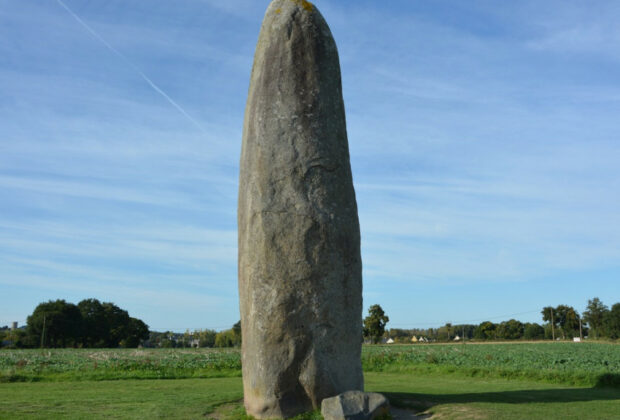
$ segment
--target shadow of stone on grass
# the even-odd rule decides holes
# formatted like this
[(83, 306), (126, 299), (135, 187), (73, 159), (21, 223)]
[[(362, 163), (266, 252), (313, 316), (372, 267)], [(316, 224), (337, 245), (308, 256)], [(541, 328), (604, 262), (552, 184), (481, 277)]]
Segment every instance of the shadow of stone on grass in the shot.
[(394, 406), (412, 408), (419, 412), (425, 411), (437, 405), (446, 404), (489, 403), (521, 404), (536, 403), (557, 403), (620, 400), (620, 391), (616, 388), (604, 388), (596, 387), (594, 388), (547, 389), (473, 393), (447, 394), (404, 393), (394, 392), (382, 392)]
[(620, 389), (620, 374), (610, 373), (600, 375), (595, 386), (599, 388), (604, 387), (615, 387)]

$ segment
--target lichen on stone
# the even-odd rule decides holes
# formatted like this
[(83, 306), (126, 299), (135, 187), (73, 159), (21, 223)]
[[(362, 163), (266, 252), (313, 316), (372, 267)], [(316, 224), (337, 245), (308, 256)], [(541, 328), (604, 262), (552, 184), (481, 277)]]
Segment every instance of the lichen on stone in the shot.
[(311, 3), (305, 0), (290, 0), (297, 4), (301, 5), (305, 10), (309, 11), (313, 11), (314, 9), (314, 5)]

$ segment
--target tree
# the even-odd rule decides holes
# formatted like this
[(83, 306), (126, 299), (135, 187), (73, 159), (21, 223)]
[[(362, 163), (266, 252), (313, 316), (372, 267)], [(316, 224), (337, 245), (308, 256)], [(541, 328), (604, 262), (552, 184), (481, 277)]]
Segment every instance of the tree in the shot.
[(199, 347), (214, 347), (215, 343), (216, 335), (217, 334), (215, 331), (206, 329), (208, 330), (199, 330), (194, 332), (194, 336), (198, 337), (199, 343)]
[(32, 347), (32, 342), (28, 341), (28, 337), (26, 332), (23, 328), (15, 329), (3, 328), (5, 329), (0, 330), (0, 347), (17, 348)]
[(219, 348), (230, 347), (235, 347), (235, 335), (234, 330), (230, 329), (226, 330), (220, 332), (216, 334), (214, 346)]
[(232, 330), (226, 330), (220, 332), (216, 334), (214, 346), (218, 348), (233, 347), (232, 332)]
[(110, 302), (105, 302), (102, 304), (108, 324), (109, 330), (108, 340), (106, 347), (110, 347), (115, 348), (121, 346), (121, 341), (125, 339), (128, 334), (128, 329), (130, 322), (130, 318), (128, 312), (122, 309)]
[(461, 325), (457, 325), (453, 326), (453, 331), (464, 339), (470, 339), (474, 338), (474, 333), (477, 327), (477, 325), (467, 324), (459, 324)]
[(497, 325), (489, 321), (485, 321), (476, 328), (474, 332), (474, 338), (478, 340), (492, 340), (496, 338), (496, 333)]
[(181, 344), (181, 347), (187, 348), (192, 347), (192, 343), (194, 338), (194, 334), (188, 329), (186, 329), (182, 336), (180, 344)]
[(95, 299), (84, 299), (76, 305), (60, 300), (46, 302), (38, 305), (32, 315), (28, 317), (27, 326), (27, 341), (32, 346), (65, 347), (69, 346), (78, 347), (137, 347), (149, 334), (148, 327), (143, 321), (129, 316), (128, 312), (109, 302), (102, 303)]
[(161, 338), (160, 336), (159, 346), (163, 348), (173, 348), (177, 347), (177, 342), (174, 338), (174, 334), (169, 331), (165, 331), (167, 332), (162, 333)]
[(139, 346), (142, 341), (148, 339), (149, 335), (149, 330), (148, 326), (141, 320), (136, 318), (130, 317), (124, 331), (124, 337), (119, 343), (120, 346), (126, 348), (135, 348)]
[(555, 308), (551, 307), (546, 307), (542, 309), (543, 320), (549, 322), (555, 330), (555, 335), (558, 336), (558, 328), (563, 338), (571, 338), (579, 335), (580, 316), (572, 307), (565, 305), (559, 305)]
[(104, 307), (98, 299), (84, 299), (77, 304), (82, 316), (84, 332), (83, 337), (83, 345), (86, 347), (96, 348), (97, 347), (108, 347), (110, 340), (110, 327), (106, 311)]
[(241, 346), (242, 340), (242, 335), (241, 322), (240, 320), (235, 324), (233, 325), (232, 329), (234, 336), (233, 338), (235, 347)]
[(232, 328), (228, 330), (222, 331), (215, 335), (214, 347), (240, 347), (242, 339), (241, 332), (241, 323), (239, 320)]
[(554, 316), (557, 316), (559, 325), (561, 329), (564, 338), (572, 338), (579, 335), (580, 316), (578, 312), (572, 307), (565, 305), (559, 305), (554, 312)]
[(557, 322), (557, 317), (554, 317), (554, 312), (555, 308), (548, 306), (549, 307), (544, 307), (541, 312), (543, 321), (548, 322), (553, 328), (557, 328), (558, 323)]
[(384, 334), (386, 325), (389, 321), (389, 317), (385, 315), (385, 313), (379, 304), (374, 304), (369, 309), (369, 314), (364, 320), (364, 326), (363, 330), (364, 336), (370, 338), (374, 344), (378, 343)]
[(543, 327), (536, 323), (526, 323), (524, 327), (524, 338), (527, 340), (535, 340), (544, 339), (545, 335), (545, 331)]
[(544, 329), (545, 333), (544, 334), (544, 339), (548, 340), (552, 340), (555, 339), (555, 329), (553, 328), (552, 327), (550, 323), (546, 323), (542, 325)]
[(605, 334), (608, 338), (615, 339), (620, 339), (620, 303), (615, 303), (609, 311), (605, 313), (603, 322), (603, 326)]
[(454, 337), (453, 331), (453, 327), (451, 323), (446, 323), (445, 325), (437, 329), (437, 339), (440, 341), (450, 341), (451, 337)]
[(410, 329), (409, 330), (405, 329), (393, 328), (388, 330), (388, 337), (392, 338), (396, 343), (410, 343), (412, 336), (416, 335), (415, 331)]
[(609, 311), (609, 308), (602, 303), (598, 297), (589, 300), (586, 310), (583, 314), (583, 318), (585, 322), (589, 325), (591, 331), (594, 338), (598, 338), (604, 333), (603, 328), (604, 320), (606, 315)]
[(83, 325), (81, 312), (75, 304), (68, 303), (64, 300), (53, 300), (44, 303), (40, 303), (35, 309), (32, 315), (27, 318), (27, 334), (32, 342), (40, 345), (44, 347), (76, 347), (82, 340)]
[(497, 330), (497, 337), (502, 339), (511, 340), (521, 339), (524, 334), (524, 326), (521, 322), (513, 319), (499, 323)]

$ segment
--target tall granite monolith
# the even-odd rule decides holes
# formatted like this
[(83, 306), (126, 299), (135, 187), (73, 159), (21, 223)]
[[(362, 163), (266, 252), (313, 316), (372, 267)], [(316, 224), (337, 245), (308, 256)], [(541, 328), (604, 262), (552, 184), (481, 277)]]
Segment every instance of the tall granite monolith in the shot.
[(362, 289), (359, 222), (350, 164), (338, 53), (330, 29), (315, 6), (302, 0), (273, 0), (268, 8), (262, 26), (255, 54), (245, 115), (241, 160), (238, 212), (239, 249), (239, 282), (242, 337), (242, 358), (245, 407), (248, 413), (258, 418), (289, 417), (320, 407), (322, 399), (350, 390), (363, 390), (363, 378), (361, 366)]

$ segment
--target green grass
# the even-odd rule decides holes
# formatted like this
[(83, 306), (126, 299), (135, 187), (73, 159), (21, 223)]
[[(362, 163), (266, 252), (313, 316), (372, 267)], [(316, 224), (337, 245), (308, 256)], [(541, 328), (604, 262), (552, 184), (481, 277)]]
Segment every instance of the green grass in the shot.
[[(15, 383), (0, 384), (0, 419), (107, 419), (112, 418), (133, 419), (155, 418), (178, 419), (205, 419), (213, 417), (223, 420), (247, 420), (240, 401), (242, 394), (241, 378), (208, 378), (204, 379), (102, 381)], [(591, 388), (564, 386), (539, 382), (481, 378), (467, 378), (444, 375), (421, 376), (409, 373), (385, 373), (371, 372), (365, 374), (366, 390), (385, 393), (394, 406), (410, 408), (418, 413), (426, 413), (442, 419), (613, 419), (620, 418), (620, 392), (613, 388)], [(301, 417), (297, 420), (320, 420), (316, 412)]]
[(432, 414), (433, 418), (450, 419), (588, 419), (620, 419), (620, 392), (614, 388), (591, 388), (564, 386), (539, 382), (482, 378), (466, 378), (447, 375), (438, 375), (428, 376), (398, 373), (367, 373), (365, 377), (367, 390), (384, 393), (394, 406), (412, 408), (416, 413)]
[(119, 419), (149, 419), (153, 418), (204, 419), (205, 414), (212, 412), (218, 405), (242, 399), (243, 392), (240, 378), (211, 378), (213, 379), (161, 380), (129, 380), (125, 381), (12, 383), (0, 384), (0, 419)]

